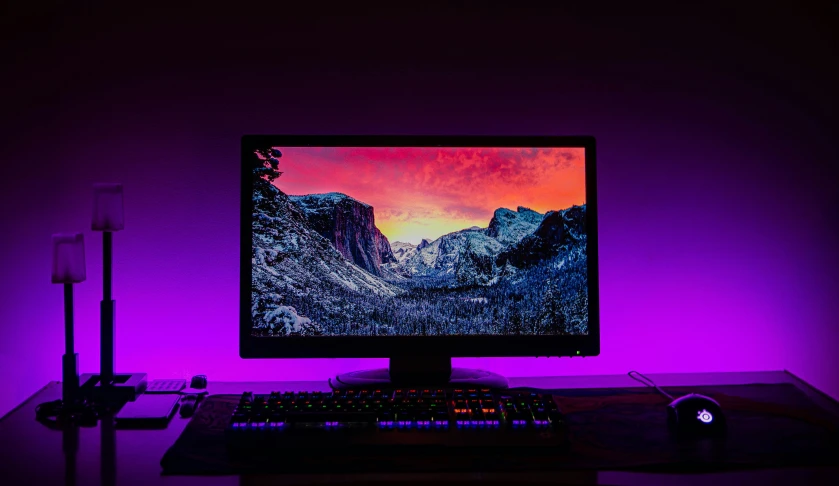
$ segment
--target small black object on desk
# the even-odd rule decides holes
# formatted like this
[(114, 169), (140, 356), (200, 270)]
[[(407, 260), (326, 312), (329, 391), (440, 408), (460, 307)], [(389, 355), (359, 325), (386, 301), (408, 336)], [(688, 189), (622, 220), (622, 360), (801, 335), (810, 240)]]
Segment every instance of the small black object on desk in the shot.
[(184, 418), (190, 418), (194, 413), (200, 396), (193, 394), (189, 394), (181, 397), (180, 402), (180, 416)]
[(668, 426), (671, 432), (675, 437), (684, 439), (701, 438), (719, 438), (726, 435), (726, 419), (718, 402), (712, 398), (702, 395), (693, 393), (677, 398), (667, 406)]
[(687, 439), (720, 438), (725, 436), (727, 431), (726, 420), (721, 407), (717, 401), (707, 396), (694, 393), (690, 393), (678, 398), (674, 397), (662, 389), (650, 378), (632, 369), (628, 374), (630, 378), (656, 390), (660, 394), (672, 400), (667, 409), (667, 421), (669, 432), (675, 439)]
[(143, 394), (133, 401), (127, 402), (114, 417), (114, 421), (117, 427), (124, 428), (159, 429), (166, 428), (169, 422), (174, 415), (179, 403), (179, 396), (170, 394)]
[(180, 416), (184, 418), (188, 418), (192, 416), (202, 398), (208, 394), (207, 387), (207, 379), (206, 375), (197, 375), (192, 377), (190, 383), (190, 387), (183, 389), (181, 392), (182, 397), (180, 401)]

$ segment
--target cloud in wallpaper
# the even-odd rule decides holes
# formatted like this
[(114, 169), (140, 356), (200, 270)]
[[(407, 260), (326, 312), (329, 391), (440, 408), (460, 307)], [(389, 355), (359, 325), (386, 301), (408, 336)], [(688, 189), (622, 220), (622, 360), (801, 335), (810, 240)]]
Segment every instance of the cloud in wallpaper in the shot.
[(485, 226), (498, 207), (516, 208), (522, 206), (541, 212), (585, 204), (583, 148), (427, 148), (417, 147), (379, 148), (307, 147), (282, 149), (282, 177), (276, 180), (275, 185), (287, 194), (343, 193), (375, 207), (376, 225), (390, 240), (418, 244), (424, 239), (435, 239), (447, 233), (472, 226)]
[(588, 315), (584, 149), (578, 148), (302, 148), (266, 147), (253, 153), (253, 219), (252, 314), (254, 335), (267, 337), (295, 335), (502, 335), (587, 334)]

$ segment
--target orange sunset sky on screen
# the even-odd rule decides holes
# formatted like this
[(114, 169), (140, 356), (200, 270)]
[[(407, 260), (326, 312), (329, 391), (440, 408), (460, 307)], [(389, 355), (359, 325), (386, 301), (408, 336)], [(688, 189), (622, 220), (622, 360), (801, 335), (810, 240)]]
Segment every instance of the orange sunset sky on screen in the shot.
[(337, 148), (277, 147), (283, 153), (278, 169), (284, 173), (273, 183), (289, 196), (333, 192), (339, 192), (373, 206), (376, 225), (392, 243), (398, 241), (418, 244), (423, 237), (433, 240), (445, 234), (474, 226), (486, 227), (497, 208), (505, 207), (515, 211), (520, 205), (542, 213), (585, 203), (584, 148)]

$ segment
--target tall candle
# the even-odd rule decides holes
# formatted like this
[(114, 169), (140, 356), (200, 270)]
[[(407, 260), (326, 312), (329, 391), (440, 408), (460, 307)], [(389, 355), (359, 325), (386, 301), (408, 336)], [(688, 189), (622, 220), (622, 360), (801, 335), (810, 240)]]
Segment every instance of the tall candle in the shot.
[(111, 232), (124, 229), (123, 198), (123, 188), (122, 184), (102, 183), (94, 184), (94, 203), (92, 225), (93, 231), (104, 231)]
[(52, 272), (52, 283), (79, 283), (86, 279), (84, 244), (83, 234), (79, 233), (73, 234), (52, 234), (53, 249)]

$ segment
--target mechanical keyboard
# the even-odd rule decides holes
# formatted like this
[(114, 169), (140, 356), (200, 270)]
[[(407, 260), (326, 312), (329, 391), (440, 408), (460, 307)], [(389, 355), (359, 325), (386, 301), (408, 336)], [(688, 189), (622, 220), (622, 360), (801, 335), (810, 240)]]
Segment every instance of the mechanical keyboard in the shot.
[(231, 452), (273, 454), (281, 451), (280, 457), (320, 455), (352, 455), (435, 454), (448, 456), (459, 452), (490, 457), (493, 452), (503, 453), (520, 452), (553, 454), (568, 444), (564, 419), (551, 395), (527, 391), (495, 391), (487, 389), (359, 389), (327, 392), (276, 392), (269, 394), (243, 393), (225, 430), (228, 448)]

